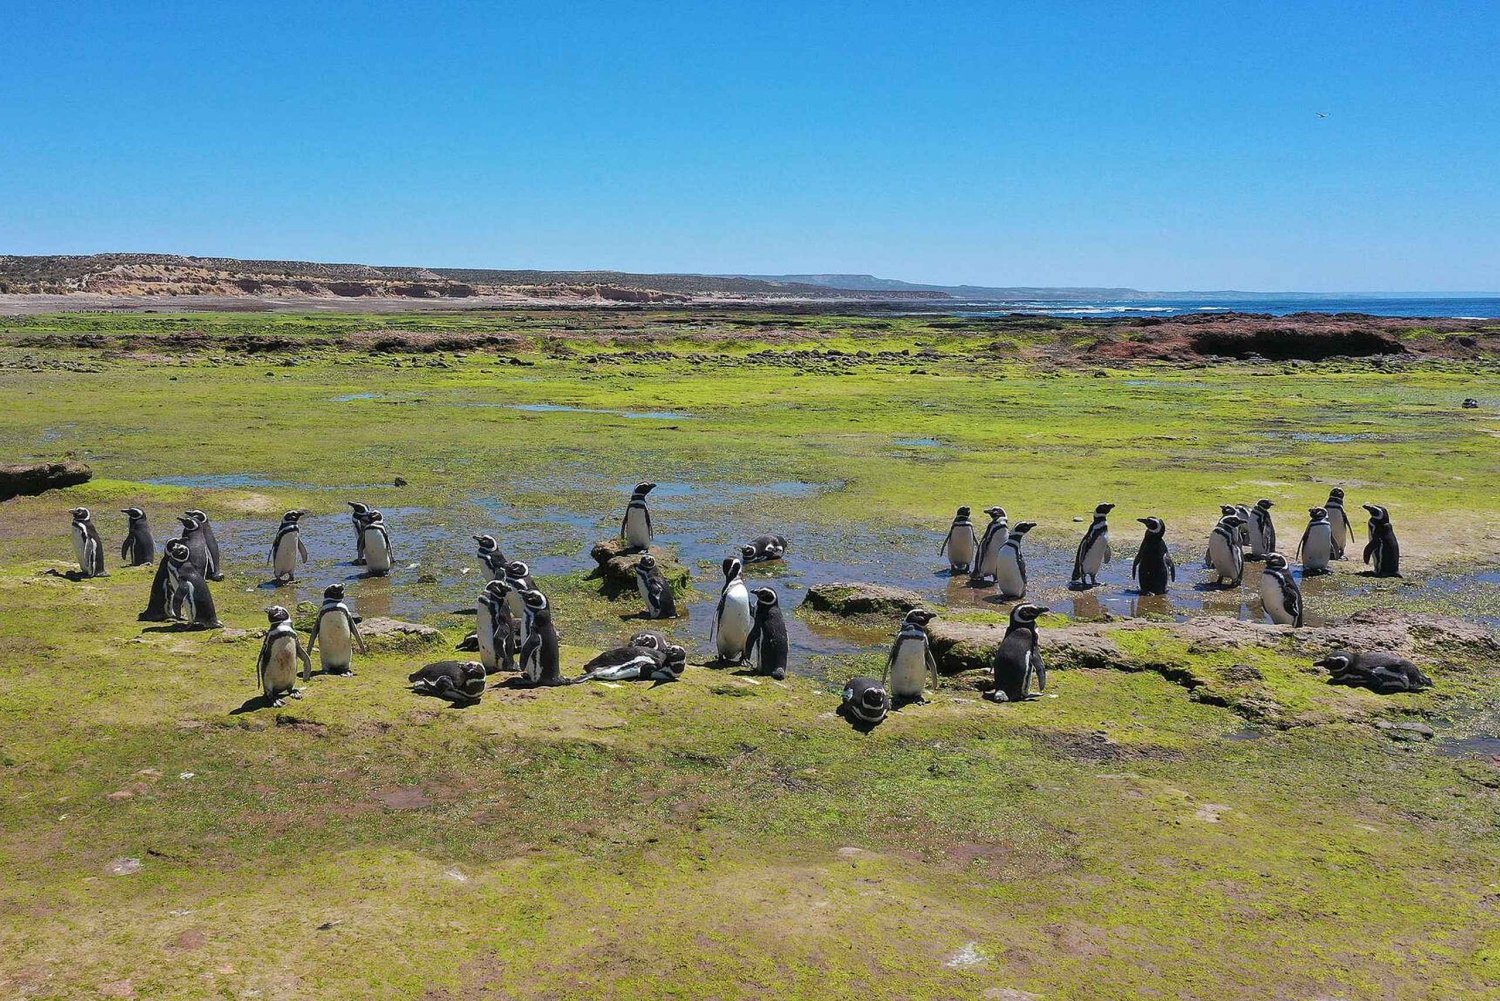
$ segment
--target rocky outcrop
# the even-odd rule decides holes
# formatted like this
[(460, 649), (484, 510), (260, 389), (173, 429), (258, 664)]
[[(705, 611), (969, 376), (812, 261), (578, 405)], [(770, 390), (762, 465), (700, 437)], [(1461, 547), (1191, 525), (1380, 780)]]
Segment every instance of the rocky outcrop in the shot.
[(390, 649), (414, 650), (443, 642), (443, 634), (435, 627), (384, 617), (376, 617), (363, 620), (359, 624), (360, 633), (369, 646)]
[(59, 462), (24, 464), (0, 465), (0, 502), (18, 496), (33, 496), (47, 491), (83, 484), (92, 478), (92, 469), (82, 462), (67, 460)]
[(818, 584), (808, 589), (803, 605), (811, 610), (839, 616), (883, 615), (898, 616), (923, 604), (922, 596), (915, 592), (881, 585), (855, 582)]
[[(629, 551), (622, 540), (613, 539), (596, 542), (589, 553), (598, 566), (593, 576), (601, 581), (601, 591), (607, 596), (612, 597), (637, 588), (636, 568), (645, 552)], [(691, 582), (690, 570), (660, 548), (653, 547), (650, 551), (657, 561), (658, 567), (678, 594), (685, 593)]]

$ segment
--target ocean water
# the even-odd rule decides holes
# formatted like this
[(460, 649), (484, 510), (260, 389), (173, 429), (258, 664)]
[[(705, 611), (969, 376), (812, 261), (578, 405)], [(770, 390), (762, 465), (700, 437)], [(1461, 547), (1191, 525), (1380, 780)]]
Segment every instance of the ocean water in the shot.
[(1046, 315), (1074, 318), (1158, 317), (1233, 312), (1285, 315), (1298, 312), (1353, 313), (1395, 317), (1500, 318), (1500, 296), (1447, 297), (1345, 296), (1324, 295), (1223, 297), (1214, 295), (1195, 298), (1190, 296), (1115, 300), (1025, 300), (963, 304), (943, 310), (965, 316)]

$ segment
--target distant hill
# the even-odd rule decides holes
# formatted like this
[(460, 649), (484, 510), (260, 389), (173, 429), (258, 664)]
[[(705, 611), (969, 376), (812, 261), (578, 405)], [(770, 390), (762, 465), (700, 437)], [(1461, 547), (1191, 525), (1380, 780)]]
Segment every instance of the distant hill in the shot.
[(750, 275), (732, 276), (778, 284), (810, 285), (846, 291), (898, 293), (936, 293), (966, 301), (993, 302), (1044, 300), (1048, 301), (1127, 300), (1149, 298), (1148, 293), (1128, 288), (1055, 287), (988, 287), (965, 285), (927, 285), (865, 275), (831, 274), (803, 274), (799, 275)]

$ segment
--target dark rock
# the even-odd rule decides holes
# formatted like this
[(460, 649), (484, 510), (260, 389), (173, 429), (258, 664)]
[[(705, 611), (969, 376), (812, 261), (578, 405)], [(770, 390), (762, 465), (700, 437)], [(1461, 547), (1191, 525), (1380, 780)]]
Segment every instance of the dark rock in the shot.
[[(593, 576), (602, 581), (602, 591), (607, 596), (612, 597), (637, 588), (636, 568), (645, 553), (629, 550), (623, 540), (613, 539), (596, 542), (589, 553), (598, 566)], [(659, 568), (678, 595), (687, 591), (691, 581), (690, 571), (673, 557), (655, 546), (650, 551), (655, 558)]]
[(1226, 680), (1235, 683), (1245, 683), (1264, 680), (1261, 672), (1251, 665), (1241, 664), (1234, 664), (1225, 673)]
[(808, 590), (804, 603), (808, 609), (841, 616), (872, 615), (899, 616), (923, 604), (922, 596), (914, 592), (875, 584), (842, 582), (815, 585)]
[(1435, 736), (1434, 731), (1425, 724), (1413, 722), (1392, 722), (1385, 720), (1377, 720), (1373, 726), (1392, 740), (1407, 742), (1430, 740)]
[(0, 502), (16, 496), (34, 496), (49, 490), (81, 485), (92, 478), (92, 468), (81, 462), (67, 460), (59, 462), (28, 464), (0, 465)]

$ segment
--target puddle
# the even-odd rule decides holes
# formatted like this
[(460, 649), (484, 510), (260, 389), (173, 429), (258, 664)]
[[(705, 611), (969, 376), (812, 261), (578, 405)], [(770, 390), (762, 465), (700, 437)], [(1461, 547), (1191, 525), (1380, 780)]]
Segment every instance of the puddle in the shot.
[(1271, 439), (1284, 440), (1305, 443), (1345, 443), (1375, 438), (1377, 435), (1362, 433), (1334, 433), (1288, 432), (1271, 431), (1261, 433), (1260, 437)]
[(568, 405), (548, 404), (513, 404), (478, 402), (456, 402), (451, 405), (463, 407), (497, 408), (536, 413), (578, 413), (615, 416), (632, 419), (687, 420), (696, 419), (692, 414), (669, 411), (635, 411), (588, 408)]
[(376, 399), (381, 398), (383, 394), (375, 392), (360, 392), (337, 396), (333, 397), (331, 401), (337, 403), (342, 403)]
[(1500, 760), (1500, 737), (1492, 736), (1474, 736), (1474, 737), (1445, 740), (1438, 743), (1437, 750), (1443, 755), (1453, 757), (1466, 757), (1473, 756)]
[(921, 448), (933, 448), (942, 446), (942, 442), (934, 438), (898, 438), (894, 440), (894, 444), (904, 447)]
[(287, 481), (270, 479), (262, 476), (250, 474), (226, 474), (220, 475), (167, 476), (143, 479), (141, 482), (154, 485), (173, 486), (195, 489), (215, 489), (278, 488), (311, 489), (311, 485)]

